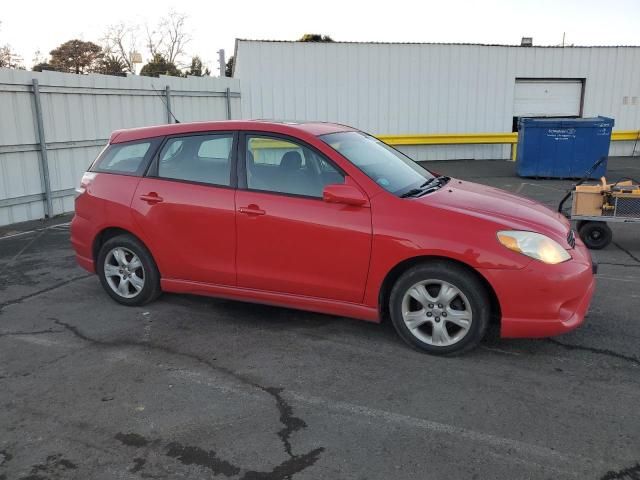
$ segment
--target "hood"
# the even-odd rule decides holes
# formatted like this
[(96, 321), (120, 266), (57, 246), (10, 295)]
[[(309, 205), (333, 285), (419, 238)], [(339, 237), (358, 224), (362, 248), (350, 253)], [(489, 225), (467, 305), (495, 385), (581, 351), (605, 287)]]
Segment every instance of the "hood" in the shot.
[(532, 231), (544, 234), (559, 242), (566, 243), (567, 233), (570, 227), (569, 221), (562, 215), (535, 201), (496, 188), (452, 178), (446, 185), (437, 191), (416, 199), (420, 202), (436, 208), (442, 208), (485, 219), (500, 225), (507, 229)]

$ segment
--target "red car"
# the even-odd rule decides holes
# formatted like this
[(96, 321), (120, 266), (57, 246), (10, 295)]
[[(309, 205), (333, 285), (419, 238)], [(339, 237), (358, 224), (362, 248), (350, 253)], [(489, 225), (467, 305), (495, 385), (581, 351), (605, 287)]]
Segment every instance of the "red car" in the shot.
[(249, 121), (227, 121), (168, 125), (114, 132), (105, 148), (81, 180), (72, 227), (72, 241), (79, 265), (98, 275), (106, 293), (123, 305), (141, 305), (158, 297), (162, 291), (207, 295), (307, 310), (377, 322), (388, 316), (405, 342), (430, 353), (446, 354), (470, 349), (479, 343), (491, 321), (499, 322), (502, 337), (546, 337), (570, 331), (582, 323), (596, 284), (590, 254), (564, 217), (535, 202), (492, 188), (432, 173), (403, 154), (361, 131), (338, 124)]

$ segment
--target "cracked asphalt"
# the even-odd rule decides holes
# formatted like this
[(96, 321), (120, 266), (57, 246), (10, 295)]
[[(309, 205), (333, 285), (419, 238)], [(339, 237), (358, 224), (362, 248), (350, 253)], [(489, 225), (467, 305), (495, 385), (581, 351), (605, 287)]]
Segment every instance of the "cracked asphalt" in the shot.
[[(397, 338), (391, 326), (277, 308), (192, 296), (167, 295), (142, 309), (117, 306), (102, 290), (97, 279), (74, 265), (66, 217), (49, 222), (0, 228), (0, 480), (181, 478), (278, 479), (573, 479), (640, 480), (640, 225), (613, 225), (615, 243), (594, 254), (600, 265), (597, 290), (585, 325), (573, 333), (547, 340), (500, 340), (494, 330), (478, 350), (458, 358), (435, 358), (413, 351)], [(518, 192), (554, 206), (571, 182), (516, 178), (512, 162), (451, 161), (428, 163), (437, 172)], [(640, 177), (640, 159), (612, 159), (609, 178)]]

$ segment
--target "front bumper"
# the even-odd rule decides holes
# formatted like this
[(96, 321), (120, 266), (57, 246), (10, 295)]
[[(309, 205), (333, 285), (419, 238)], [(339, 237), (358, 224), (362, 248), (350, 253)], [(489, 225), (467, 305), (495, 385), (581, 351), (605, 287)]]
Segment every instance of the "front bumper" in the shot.
[(572, 260), (556, 265), (547, 265), (534, 260), (522, 270), (502, 270), (488, 269), (481, 271), (495, 290), (501, 308), (501, 338), (525, 338), (548, 337), (568, 332), (578, 327), (583, 323), (595, 289), (595, 273), (598, 267), (593, 264), (589, 250), (581, 242), (571, 251)]

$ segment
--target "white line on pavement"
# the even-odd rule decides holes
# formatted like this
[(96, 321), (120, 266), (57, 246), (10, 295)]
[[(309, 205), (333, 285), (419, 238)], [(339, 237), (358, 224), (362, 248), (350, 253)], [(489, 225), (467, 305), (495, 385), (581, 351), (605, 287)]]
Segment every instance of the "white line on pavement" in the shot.
[(30, 234), (40, 232), (44, 230), (55, 229), (61, 229), (58, 227), (68, 227), (71, 222), (65, 222), (67, 223), (62, 223), (49, 226), (41, 228), (13, 234), (2, 236), (1, 235), (0, 240), (3, 240), (16, 237)]

